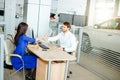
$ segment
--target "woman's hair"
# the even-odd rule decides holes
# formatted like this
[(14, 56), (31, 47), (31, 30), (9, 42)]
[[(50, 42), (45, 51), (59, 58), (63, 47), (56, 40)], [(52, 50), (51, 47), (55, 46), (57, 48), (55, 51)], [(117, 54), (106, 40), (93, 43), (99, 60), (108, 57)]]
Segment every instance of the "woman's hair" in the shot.
[(71, 26), (69, 22), (64, 22), (63, 24), (67, 26), (67, 28), (71, 29)]
[(22, 22), (18, 25), (17, 30), (17, 32), (14, 38), (14, 42), (16, 46), (18, 44), (18, 40), (20, 36), (26, 33), (28, 26), (28, 24), (24, 22)]

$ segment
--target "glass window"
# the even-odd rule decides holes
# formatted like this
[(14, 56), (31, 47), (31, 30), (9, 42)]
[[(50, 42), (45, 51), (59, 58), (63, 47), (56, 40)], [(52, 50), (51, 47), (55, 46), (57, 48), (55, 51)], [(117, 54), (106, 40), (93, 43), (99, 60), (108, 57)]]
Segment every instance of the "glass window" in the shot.
[(119, 23), (117, 21), (113, 20), (106, 22), (102, 24), (100, 24), (99, 28), (106, 29), (117, 29)]

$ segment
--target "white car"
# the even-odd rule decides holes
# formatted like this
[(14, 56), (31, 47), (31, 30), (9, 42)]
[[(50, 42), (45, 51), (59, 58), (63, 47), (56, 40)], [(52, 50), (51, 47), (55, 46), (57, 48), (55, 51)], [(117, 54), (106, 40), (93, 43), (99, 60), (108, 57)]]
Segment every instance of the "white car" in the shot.
[(87, 50), (87, 48), (91, 50), (91, 46), (92, 47), (102, 48), (110, 50), (117, 52), (119, 52), (120, 54), (120, 18), (115, 18), (108, 20), (99, 24), (97, 24), (93, 27), (95, 28), (86, 28), (84, 29), (83, 38), (84, 39), (85, 35), (87, 38), (85, 43), (85, 41), (83, 40), (83, 45), (86, 43), (86, 47), (87, 46), (89, 46), (85, 49)]

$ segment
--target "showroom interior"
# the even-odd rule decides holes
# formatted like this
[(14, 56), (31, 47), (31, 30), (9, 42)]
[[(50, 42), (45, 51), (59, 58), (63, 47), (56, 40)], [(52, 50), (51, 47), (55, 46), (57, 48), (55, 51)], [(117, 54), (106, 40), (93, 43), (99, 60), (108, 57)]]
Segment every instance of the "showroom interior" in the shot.
[[(78, 45), (76, 51), (76, 59), (75, 61), (70, 63), (69, 65), (69, 69), (72, 70), (72, 74), (70, 74), (68, 78), (64, 78), (64, 80), (120, 80), (120, 48), (119, 50), (120, 44), (120, 0), (11, 0), (0, 0), (0, 70), (0, 76), (1, 80), (9, 80), (9, 75), (16, 70), (8, 66), (10, 65), (5, 65), (6, 58), (4, 46), (4, 40), (7, 39), (7, 35), (9, 34), (13, 36), (15, 35), (17, 26), (20, 22), (24, 22), (28, 23), (29, 27), (27, 34), (31, 37), (36, 37), (45, 35), (50, 36), (55, 36), (59, 33), (61, 32), (62, 23), (66, 21), (70, 22), (71, 26), (71, 27), (70, 31), (75, 35), (78, 41)], [(22, 80), (23, 76), (21, 72), (17, 72), (13, 77), (12, 75), (12, 80)], [(49, 18), (53, 13), (54, 15), (54, 19)], [(56, 45), (60, 43), (57, 41), (52, 43)], [(47, 80), (51, 80), (49, 79), (44, 79)]]

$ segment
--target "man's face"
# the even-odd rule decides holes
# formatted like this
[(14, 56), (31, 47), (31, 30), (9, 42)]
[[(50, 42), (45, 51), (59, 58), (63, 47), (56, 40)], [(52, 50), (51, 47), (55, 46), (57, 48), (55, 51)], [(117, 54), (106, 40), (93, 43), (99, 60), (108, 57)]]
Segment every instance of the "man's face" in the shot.
[(68, 29), (66, 25), (63, 25), (62, 27), (62, 31), (65, 32), (66, 32), (70, 29), (69, 28)]

